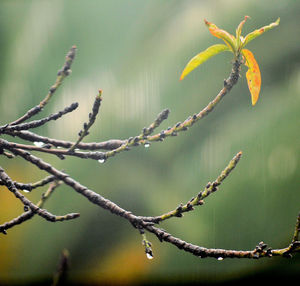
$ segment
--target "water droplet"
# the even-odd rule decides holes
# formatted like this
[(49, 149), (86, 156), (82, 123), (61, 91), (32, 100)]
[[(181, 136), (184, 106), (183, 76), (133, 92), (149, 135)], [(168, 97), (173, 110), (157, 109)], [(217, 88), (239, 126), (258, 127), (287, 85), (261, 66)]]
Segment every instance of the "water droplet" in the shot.
[(147, 141), (144, 145), (145, 148), (149, 148), (150, 147), (150, 143), (148, 142)]
[(102, 164), (103, 163), (106, 161), (105, 158), (102, 158), (97, 161)]
[(30, 192), (30, 190), (24, 189), (23, 188), (23, 192), (28, 193)]
[(146, 253), (147, 258), (150, 260), (154, 258), (150, 253)]
[(44, 146), (44, 142), (34, 142), (33, 144), (37, 147), (43, 147)]
[(219, 261), (221, 261), (225, 258), (222, 257), (218, 257), (217, 260)]

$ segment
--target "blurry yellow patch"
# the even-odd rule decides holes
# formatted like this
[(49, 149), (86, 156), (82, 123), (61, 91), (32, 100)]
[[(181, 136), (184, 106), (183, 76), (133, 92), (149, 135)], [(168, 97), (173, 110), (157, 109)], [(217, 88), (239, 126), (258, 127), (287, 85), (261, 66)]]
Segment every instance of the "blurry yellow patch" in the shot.
[(84, 281), (91, 283), (106, 283), (114, 285), (117, 284), (126, 285), (130, 285), (138, 283), (146, 274), (151, 268), (153, 264), (157, 262), (158, 256), (151, 260), (147, 259), (146, 255), (144, 252), (144, 248), (140, 242), (140, 244), (134, 239), (124, 242), (122, 238), (120, 245), (116, 245), (115, 248), (110, 251), (110, 254), (104, 257), (99, 255), (97, 260), (92, 264), (95, 265), (84, 279)]

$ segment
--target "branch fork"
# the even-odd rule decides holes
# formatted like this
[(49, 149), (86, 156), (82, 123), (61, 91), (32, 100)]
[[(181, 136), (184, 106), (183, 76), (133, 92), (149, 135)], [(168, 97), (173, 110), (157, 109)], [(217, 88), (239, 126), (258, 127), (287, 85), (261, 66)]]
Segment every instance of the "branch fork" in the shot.
[[(240, 160), (243, 152), (238, 152), (214, 181), (207, 183), (205, 187), (186, 203), (181, 203), (172, 210), (157, 216), (148, 217), (135, 215), (80, 183), (64, 172), (59, 170), (32, 153), (48, 153), (63, 159), (71, 156), (86, 159), (98, 160), (100, 164), (124, 151), (130, 150), (134, 147), (142, 145), (147, 147), (153, 142), (161, 142), (168, 138), (179, 135), (182, 131), (186, 131), (201, 119), (209, 114), (238, 81), (242, 62), (239, 55), (235, 58), (230, 75), (223, 83), (223, 87), (216, 96), (205, 108), (168, 128), (154, 133), (163, 121), (167, 120), (170, 110), (164, 109), (149, 126), (142, 129), (140, 134), (124, 139), (113, 139), (101, 142), (82, 142), (85, 137), (89, 135), (90, 130), (99, 113), (102, 100), (102, 90), (98, 91), (91, 111), (88, 116), (88, 120), (78, 134), (78, 139), (74, 142), (41, 136), (29, 130), (42, 126), (73, 112), (78, 106), (77, 102), (72, 104), (61, 111), (38, 120), (27, 121), (43, 110), (65, 78), (70, 74), (72, 65), (76, 52), (77, 47), (73, 46), (68, 53), (63, 67), (58, 71), (56, 81), (50, 88), (45, 98), (36, 106), (32, 108), (19, 118), (12, 122), (0, 126), (0, 155), (13, 160), (17, 155), (49, 175), (35, 183), (26, 184), (12, 180), (4, 169), (0, 167), (0, 185), (4, 186), (16, 196), (24, 205), (24, 212), (19, 216), (1, 225), (0, 232), (6, 234), (7, 230), (30, 219), (36, 214), (48, 221), (53, 222), (71, 220), (79, 217), (79, 213), (73, 213), (62, 215), (54, 215), (42, 208), (56, 188), (63, 184), (67, 185), (92, 203), (110, 212), (127, 220), (142, 236), (142, 242), (148, 259), (154, 258), (151, 242), (146, 238), (146, 232), (152, 233), (162, 242), (168, 242), (180, 249), (202, 258), (213, 257), (219, 260), (226, 258), (257, 258), (278, 256), (289, 257), (300, 251), (299, 233), (300, 213), (298, 219), (292, 241), (288, 247), (281, 249), (270, 249), (265, 243), (261, 242), (252, 250), (244, 251), (206, 248), (192, 244), (174, 236), (162, 229), (156, 226), (168, 219), (181, 218), (184, 214), (195, 210), (197, 206), (202, 206), (206, 198), (219, 189), (223, 181), (229, 176)], [(41, 197), (40, 201), (34, 205), (23, 193), (29, 192), (49, 184), (48, 190)], [(2, 139), (1, 134), (27, 141), (26, 145)]]

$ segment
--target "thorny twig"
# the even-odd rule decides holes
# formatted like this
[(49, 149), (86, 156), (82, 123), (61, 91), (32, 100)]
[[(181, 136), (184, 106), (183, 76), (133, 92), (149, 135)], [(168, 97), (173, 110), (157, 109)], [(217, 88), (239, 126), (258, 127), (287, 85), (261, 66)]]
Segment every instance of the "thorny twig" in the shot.
[[(89, 121), (83, 125), (83, 129), (79, 133), (79, 137), (76, 142), (67, 141), (41, 136), (28, 130), (45, 124), (75, 110), (79, 105), (75, 103), (59, 112), (39, 120), (23, 123), (41, 111), (49, 101), (66, 76), (70, 74), (70, 68), (75, 56), (76, 49), (74, 45), (67, 54), (65, 63), (59, 72), (55, 83), (50, 89), (46, 97), (35, 107), (31, 109), (18, 119), (13, 122), (0, 126), (0, 133), (25, 140), (29, 142), (34, 142), (34, 145), (11, 142), (0, 138), (0, 154), (12, 159), (16, 156), (21, 157), (32, 164), (51, 175), (33, 184), (23, 184), (12, 180), (4, 170), (0, 167), (0, 184), (5, 186), (24, 204), (25, 212), (15, 219), (0, 225), (0, 232), (6, 234), (6, 230), (29, 219), (36, 214), (49, 221), (55, 222), (77, 218), (79, 214), (69, 214), (62, 216), (55, 216), (42, 208), (46, 199), (50, 196), (56, 187), (61, 184), (66, 184), (93, 203), (129, 221), (134, 227), (138, 229), (143, 238), (143, 244), (148, 258), (153, 258), (151, 243), (147, 240), (145, 231), (155, 234), (160, 241), (168, 242), (183, 250), (200, 257), (214, 257), (220, 260), (228, 257), (235, 258), (256, 258), (276, 256), (290, 257), (292, 254), (300, 251), (299, 233), (300, 215), (299, 215), (291, 244), (287, 247), (282, 249), (272, 249), (262, 242), (257, 245), (254, 250), (244, 251), (206, 248), (191, 244), (173, 236), (155, 225), (167, 219), (174, 217), (182, 217), (185, 212), (192, 211), (195, 206), (202, 205), (206, 197), (217, 190), (222, 181), (230, 174), (240, 160), (242, 153), (240, 152), (232, 159), (215, 181), (207, 184), (203, 190), (185, 204), (180, 204), (176, 209), (159, 216), (147, 217), (135, 215), (78, 182), (66, 173), (58, 170), (50, 164), (29, 152), (42, 152), (55, 155), (62, 159), (68, 156), (73, 156), (84, 159), (94, 159), (102, 162), (116, 155), (133, 147), (162, 141), (166, 138), (176, 136), (182, 131), (186, 131), (191, 126), (211, 112), (221, 100), (232, 88), (237, 83), (240, 72), (241, 60), (238, 56), (233, 63), (230, 75), (224, 82), (224, 86), (214, 99), (203, 109), (185, 120), (155, 134), (153, 133), (168, 116), (169, 110), (165, 108), (148, 127), (144, 127), (139, 135), (123, 139), (113, 139), (103, 142), (85, 143), (81, 141), (89, 134), (89, 130), (95, 121), (102, 101), (102, 89), (95, 99), (92, 111), (89, 115)], [(48, 190), (42, 196), (38, 203), (34, 204), (18, 190), (30, 191), (50, 183)]]

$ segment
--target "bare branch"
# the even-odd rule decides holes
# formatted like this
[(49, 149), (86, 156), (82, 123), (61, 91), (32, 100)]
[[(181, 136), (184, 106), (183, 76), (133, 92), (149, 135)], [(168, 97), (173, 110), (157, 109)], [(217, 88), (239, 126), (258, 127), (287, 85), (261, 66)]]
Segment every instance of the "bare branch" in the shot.
[(195, 123), (210, 113), (217, 105), (221, 100), (232, 88), (237, 82), (239, 77), (241, 61), (238, 57), (233, 64), (232, 70), (228, 78), (224, 82), (224, 86), (215, 98), (203, 109), (199, 113), (189, 117), (183, 122), (179, 122), (173, 126), (154, 135), (145, 136), (144, 131), (139, 135), (135, 137), (132, 137), (127, 140), (119, 147), (113, 150), (105, 152), (105, 159), (112, 157), (121, 152), (129, 150), (130, 147), (135, 146), (143, 145), (149, 143), (149, 142), (162, 141), (167, 137), (173, 136), (177, 136), (180, 131), (185, 131)]
[(68, 250), (64, 249), (62, 252), (59, 263), (57, 271), (54, 276), (52, 286), (63, 285), (65, 285), (66, 280), (69, 267), (69, 254)]
[[(53, 182), (56, 178), (53, 176), (49, 176), (37, 182), (33, 183), (26, 184), (17, 182), (15, 181), (13, 182), (16, 188), (22, 190), (26, 190), (28, 192), (36, 188), (41, 187), (49, 183)], [(4, 184), (0, 179), (0, 185), (2, 185)]]
[(17, 198), (23, 203), (25, 207), (29, 208), (35, 213), (47, 220), (53, 222), (57, 221), (61, 221), (73, 219), (79, 217), (79, 213), (73, 213), (62, 216), (56, 216), (45, 210), (40, 208), (34, 204), (18, 191), (10, 177), (6, 174), (4, 170), (0, 167), (0, 179), (3, 183), (15, 196)]
[(1, 129), (0, 127), (0, 133), (3, 133), (3, 130), (12, 131), (17, 131), (30, 129), (39, 127), (45, 124), (50, 121), (59, 119), (61, 117), (64, 115), (73, 111), (78, 107), (78, 103), (72, 103), (71, 105), (65, 108), (65, 109), (54, 114), (52, 114), (45, 118), (39, 120), (35, 120), (27, 123), (17, 124), (19, 125), (15, 125), (9, 126), (11, 125), (5, 126)]
[(185, 241), (172, 235), (161, 229), (149, 224), (145, 226), (145, 229), (152, 233), (156, 235), (158, 239), (162, 242), (163, 241), (170, 243), (180, 249), (190, 253), (201, 258), (213, 257), (219, 260), (223, 260), (225, 258), (248, 258), (257, 259), (259, 258), (276, 256), (291, 257), (292, 253), (300, 252), (300, 241), (293, 242), (289, 247), (281, 249), (275, 249), (267, 248), (267, 245), (265, 243), (261, 242), (256, 246), (254, 250), (245, 250), (247, 251), (239, 250), (229, 250), (221, 249), (207, 248), (192, 244)]
[(66, 56), (66, 60), (62, 68), (58, 71), (56, 81), (51, 87), (47, 95), (40, 103), (40, 104), (32, 108), (21, 117), (13, 122), (12, 122), (8, 125), (16, 125), (21, 123), (32, 117), (41, 111), (43, 108), (49, 101), (54, 94), (57, 89), (62, 83), (65, 77), (67, 77), (71, 72), (71, 66), (75, 57), (76, 51), (76, 46), (73, 46), (69, 51)]
[[(153, 253), (150, 242), (146, 237), (145, 231), (155, 234), (158, 239), (172, 244), (181, 249), (199, 257), (213, 257), (219, 260), (226, 258), (258, 258), (276, 256), (291, 257), (292, 253), (300, 252), (299, 232), (300, 226), (300, 214), (299, 214), (292, 240), (288, 247), (280, 249), (267, 248), (266, 244), (261, 242), (252, 250), (247, 251), (206, 248), (189, 243), (168, 233), (161, 229), (154, 226), (160, 222), (173, 217), (182, 217), (184, 213), (193, 210), (195, 206), (202, 205), (204, 199), (217, 190), (219, 186), (228, 176), (240, 160), (242, 152), (237, 153), (213, 183), (208, 183), (205, 188), (185, 204), (181, 204), (175, 209), (155, 217), (149, 217), (137, 216), (126, 210), (83, 185), (64, 172), (60, 171), (37, 156), (32, 155), (29, 151), (48, 153), (57, 156), (62, 159), (66, 156), (72, 156), (84, 159), (93, 159), (102, 162), (132, 147), (142, 145), (146, 146), (152, 142), (162, 141), (166, 138), (176, 136), (182, 131), (186, 130), (211, 112), (238, 81), (242, 62), (240, 56), (236, 57), (229, 77), (224, 82), (224, 86), (214, 99), (204, 108), (199, 112), (172, 126), (153, 135), (154, 130), (158, 128), (162, 122), (168, 118), (169, 109), (163, 110), (149, 126), (142, 129), (140, 134), (125, 140), (113, 139), (104, 142), (82, 143), (83, 138), (88, 135), (91, 127), (94, 123), (100, 108), (102, 91), (95, 98), (92, 111), (89, 115), (89, 121), (83, 125), (83, 129), (79, 133), (79, 137), (76, 142), (67, 141), (41, 136), (25, 130), (41, 126), (52, 120), (56, 120), (65, 114), (71, 112), (79, 105), (75, 103), (61, 111), (44, 118), (26, 123), (22, 123), (42, 110), (49, 101), (66, 76), (70, 73), (70, 68), (75, 56), (76, 47), (74, 45), (67, 55), (65, 64), (59, 72), (55, 83), (50, 89), (46, 97), (40, 103), (14, 122), (0, 127), (0, 134), (5, 134), (14, 137), (18, 137), (30, 142), (34, 142), (35, 146), (6, 141), (0, 137), (0, 154), (10, 158), (18, 156), (51, 175), (35, 183), (25, 184), (13, 181), (1, 167), (0, 170), (0, 184), (5, 185), (24, 205), (25, 213), (10, 221), (0, 225), (0, 232), (6, 233), (6, 230), (31, 218), (36, 214), (51, 222), (62, 221), (76, 218), (80, 215), (76, 213), (59, 216), (54, 215), (43, 209), (44, 203), (59, 184), (64, 183), (96, 205), (114, 214), (124, 218), (136, 228), (143, 237), (142, 241), (146, 254), (149, 259), (153, 258)], [(51, 183), (47, 191), (42, 196), (40, 201), (35, 205), (21, 193), (18, 189), (29, 191), (49, 183)], [(101, 152), (97, 150), (106, 150), (106, 152)]]
[[(55, 139), (38, 135), (32, 132), (26, 131), (19, 131), (9, 132), (5, 130), (4, 131), (3, 133), (12, 136), (16, 136), (22, 139), (33, 142), (43, 142), (43, 143), (52, 145), (56, 147), (60, 147), (68, 149), (68, 148), (72, 147), (75, 143), (75, 142), (60, 140)], [(85, 143), (81, 142), (77, 144), (77, 148), (83, 150), (111, 150), (115, 149), (119, 147), (127, 141), (125, 140), (113, 139), (109, 139), (111, 140), (101, 142), (97, 142)]]
[[(11, 228), (16, 225), (20, 224), (32, 218), (35, 214), (31, 209), (26, 210), (24, 213), (10, 221), (0, 225), (0, 232), (5, 233), (7, 229)], [(61, 183), (57, 182), (53, 182), (49, 187), (47, 191), (46, 192), (42, 194), (42, 196), (40, 200), (36, 205), (38, 208), (42, 208), (45, 202), (50, 196), (53, 192)]]
[(99, 90), (99, 94), (96, 97), (93, 106), (92, 111), (93, 112), (89, 114), (89, 121), (88, 123), (84, 123), (83, 130), (80, 131), (78, 140), (73, 144), (69, 150), (69, 152), (73, 152), (78, 146), (79, 144), (83, 139), (83, 138), (89, 134), (89, 131), (88, 131), (95, 121), (96, 119), (97, 114), (98, 114), (102, 99), (101, 94), (102, 96), (102, 90)]
[(236, 166), (242, 156), (242, 152), (238, 152), (234, 157), (214, 182), (212, 183), (209, 182), (204, 189), (204, 191), (199, 192), (199, 193), (185, 204), (186, 205), (181, 204), (175, 209), (159, 216), (153, 217), (139, 217), (144, 221), (158, 223), (167, 219), (174, 217), (182, 217), (184, 212), (188, 212), (194, 210), (194, 206), (203, 205), (204, 203), (203, 199), (207, 197), (212, 193), (216, 191), (223, 180), (225, 180), (231, 172)]

